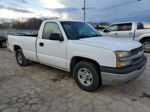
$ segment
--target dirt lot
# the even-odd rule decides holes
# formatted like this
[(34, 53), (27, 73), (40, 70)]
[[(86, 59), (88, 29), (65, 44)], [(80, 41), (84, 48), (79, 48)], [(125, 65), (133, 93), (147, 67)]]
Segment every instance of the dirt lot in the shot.
[[(93, 93), (89, 93), (82, 90), (78, 88), (73, 80), (68, 73), (59, 70), (43, 65), (36, 63), (34, 63), (27, 67), (21, 67), (17, 65), (15, 58), (8, 50), (4, 49), (0, 49), (0, 112), (150, 112), (150, 63), (147, 64), (147, 67), (143, 75), (139, 78), (127, 84), (118, 86), (105, 86), (97, 91)], [(149, 59), (150, 61), (150, 58), (147, 53)]]

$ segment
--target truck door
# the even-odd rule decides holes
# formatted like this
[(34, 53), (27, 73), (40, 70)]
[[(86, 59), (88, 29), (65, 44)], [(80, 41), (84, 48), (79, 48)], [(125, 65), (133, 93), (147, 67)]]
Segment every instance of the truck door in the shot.
[(58, 67), (64, 69), (66, 69), (66, 53), (67, 41), (68, 40), (64, 39), (63, 34), (60, 27), (57, 23), (53, 22), (47, 22), (44, 27), (42, 35), (37, 41), (37, 56), (40, 63), (46, 64), (51, 66)]
[(132, 23), (126, 23), (122, 24), (118, 24), (118, 28), (117, 35), (118, 38), (122, 38), (126, 39), (133, 40), (134, 36), (134, 31), (132, 29)]

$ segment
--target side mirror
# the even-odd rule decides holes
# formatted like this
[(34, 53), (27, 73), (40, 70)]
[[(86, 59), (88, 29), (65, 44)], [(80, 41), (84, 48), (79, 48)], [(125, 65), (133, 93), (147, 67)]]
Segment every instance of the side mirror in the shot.
[(63, 41), (64, 41), (63, 37), (61, 36), (59, 35), (61, 34), (56, 33), (52, 33), (49, 38), (50, 40)]
[(106, 29), (102, 32), (106, 33), (110, 32)]

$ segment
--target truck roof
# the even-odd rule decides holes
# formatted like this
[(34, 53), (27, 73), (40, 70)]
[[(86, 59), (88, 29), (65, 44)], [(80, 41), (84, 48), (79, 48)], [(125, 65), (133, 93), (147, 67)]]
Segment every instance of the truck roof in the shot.
[(51, 20), (46, 20), (43, 22), (66, 22), (70, 21), (75, 22), (83, 22), (85, 21), (73, 20), (68, 20), (56, 19), (49, 19)]
[[(116, 24), (120, 24), (133, 23), (139, 23), (139, 21), (133, 21), (135, 22), (131, 21), (127, 21), (129, 22), (120, 22), (112, 23), (111, 25)], [(140, 21), (140, 23), (141, 23), (141, 22)]]
[(134, 21), (135, 22), (131, 21), (127, 21), (129, 22), (118, 22), (110, 24), (109, 26), (117, 24), (123, 24), (130, 23), (137, 24), (138, 23), (149, 24), (150, 22), (146, 22)]

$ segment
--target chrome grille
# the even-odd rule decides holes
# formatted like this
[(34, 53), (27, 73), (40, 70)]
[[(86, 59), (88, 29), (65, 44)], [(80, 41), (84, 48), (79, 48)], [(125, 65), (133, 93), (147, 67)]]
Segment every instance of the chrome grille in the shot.
[(131, 54), (134, 55), (138, 54), (138, 53), (143, 51), (143, 46), (140, 47), (132, 50), (131, 49)]
[(139, 57), (132, 60), (132, 63), (133, 65), (138, 63), (142, 61), (143, 57), (144, 56), (140, 57)]
[[(143, 49), (143, 46), (140, 47), (132, 50), (131, 50), (131, 55), (136, 57), (136, 58), (132, 59), (132, 63), (133, 65), (139, 63), (143, 59), (144, 49)], [(141, 55), (137, 56), (139, 53), (141, 53)], [(142, 54), (143, 53), (143, 54)], [(137, 56), (137, 57), (136, 56)]]

